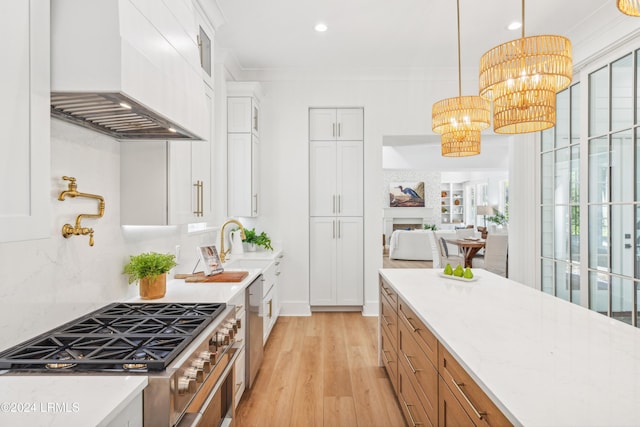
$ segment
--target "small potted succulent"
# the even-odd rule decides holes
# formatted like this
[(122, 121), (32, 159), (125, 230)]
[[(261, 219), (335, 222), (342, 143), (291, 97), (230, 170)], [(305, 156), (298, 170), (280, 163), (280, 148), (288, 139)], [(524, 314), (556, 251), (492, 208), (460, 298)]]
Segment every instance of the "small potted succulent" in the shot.
[(252, 252), (256, 250), (257, 246), (261, 246), (268, 250), (273, 250), (273, 247), (271, 245), (271, 239), (264, 231), (259, 234), (255, 231), (255, 228), (249, 229), (245, 228), (245, 239), (242, 241), (247, 244), (247, 249)]
[(127, 274), (129, 284), (139, 280), (140, 286), (140, 297), (143, 299), (153, 299), (162, 298), (166, 292), (166, 273), (177, 265), (174, 254), (164, 254), (153, 252), (149, 252), (133, 256), (130, 256), (130, 261), (125, 265), (123, 274)]

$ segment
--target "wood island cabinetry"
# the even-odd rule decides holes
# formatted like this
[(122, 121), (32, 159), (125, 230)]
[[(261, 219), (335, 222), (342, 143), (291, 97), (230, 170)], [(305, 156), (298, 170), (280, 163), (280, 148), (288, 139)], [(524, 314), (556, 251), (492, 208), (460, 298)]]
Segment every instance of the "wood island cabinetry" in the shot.
[(424, 324), (396, 291), (381, 277), (380, 282), (380, 351), (382, 361), (397, 395), (400, 407), (409, 426), (512, 426), (510, 422), (438, 340), (431, 330)]

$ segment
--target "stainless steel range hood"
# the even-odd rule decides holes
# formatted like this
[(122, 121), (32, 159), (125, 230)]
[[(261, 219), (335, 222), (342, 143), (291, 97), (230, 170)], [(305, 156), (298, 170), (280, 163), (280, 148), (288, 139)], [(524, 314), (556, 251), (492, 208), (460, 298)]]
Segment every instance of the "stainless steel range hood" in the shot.
[(95, 130), (121, 140), (130, 139), (138, 140), (143, 139), (158, 139), (162, 140), (173, 139), (199, 139), (196, 135), (176, 125), (124, 95), (119, 93), (89, 94), (67, 93), (51, 93), (51, 114), (55, 117)]
[(54, 0), (51, 4), (51, 114), (55, 117), (107, 134), (119, 140), (177, 140), (182, 139), (197, 140), (206, 134), (205, 109), (205, 94), (196, 35), (195, 13), (190, 2), (152, 2), (140, 0)]

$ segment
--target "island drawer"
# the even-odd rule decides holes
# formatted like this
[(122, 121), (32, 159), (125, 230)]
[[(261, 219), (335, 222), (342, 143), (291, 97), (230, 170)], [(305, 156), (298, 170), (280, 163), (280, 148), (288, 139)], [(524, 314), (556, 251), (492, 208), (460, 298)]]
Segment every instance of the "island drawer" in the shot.
[(395, 349), (395, 345), (392, 345), (387, 332), (383, 329), (381, 329), (381, 354), (383, 362), (394, 389), (397, 395), (398, 393), (398, 386), (397, 382), (398, 378), (398, 366), (397, 353)]
[(386, 298), (383, 296), (381, 296), (380, 301), (380, 322), (382, 330), (386, 330), (389, 335), (389, 338), (393, 340), (393, 344), (394, 348), (397, 348), (398, 320), (398, 316), (396, 311)]
[(400, 364), (399, 369), (397, 394), (399, 399), (400, 406), (407, 423), (411, 427), (424, 426), (429, 427), (433, 427), (434, 425), (425, 411), (412, 384), (411, 385), (410, 375), (405, 368), (405, 365)]
[(403, 366), (417, 396), (424, 410), (431, 421), (435, 424), (438, 419), (438, 374), (436, 366), (429, 359), (412, 335), (413, 334), (405, 323), (400, 323), (398, 335), (398, 364)]
[(380, 279), (380, 292), (391, 301), (394, 306), (397, 304), (398, 300), (398, 295), (396, 291), (381, 278)]
[(424, 353), (435, 367), (438, 365), (438, 341), (434, 334), (428, 329), (409, 306), (400, 297), (398, 305), (398, 323), (405, 325)]
[(444, 347), (440, 344), (438, 349), (439, 355), (439, 373), (443, 381), (456, 399), (464, 409), (476, 425), (501, 426), (513, 426), (510, 422), (478, 385)]

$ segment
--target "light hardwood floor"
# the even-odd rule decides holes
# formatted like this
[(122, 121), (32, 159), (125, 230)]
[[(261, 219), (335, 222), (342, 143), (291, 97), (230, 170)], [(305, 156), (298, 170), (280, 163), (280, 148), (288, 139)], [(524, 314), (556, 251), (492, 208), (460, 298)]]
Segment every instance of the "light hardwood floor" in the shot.
[(377, 317), (364, 317), (359, 313), (316, 313), (309, 317), (279, 317), (265, 348), (263, 363), (252, 389), (245, 392), (236, 411), (236, 427), (269, 426), (383, 427), (406, 426), (391, 384), (383, 367), (378, 366), (377, 345)]

